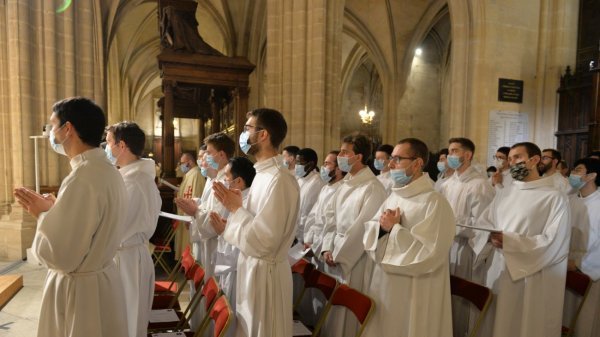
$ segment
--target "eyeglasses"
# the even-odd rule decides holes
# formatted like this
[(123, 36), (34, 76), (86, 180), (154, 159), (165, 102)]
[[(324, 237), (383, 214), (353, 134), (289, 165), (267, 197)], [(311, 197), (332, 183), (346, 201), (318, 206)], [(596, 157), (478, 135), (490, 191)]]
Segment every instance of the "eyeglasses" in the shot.
[(417, 158), (415, 157), (408, 157), (394, 156), (390, 159), (392, 163), (398, 164), (402, 160), (414, 160)]
[(245, 126), (244, 124), (244, 131), (249, 131), (249, 129), (253, 128), (257, 130), (258, 131), (263, 130), (263, 128), (258, 126), (246, 124)]

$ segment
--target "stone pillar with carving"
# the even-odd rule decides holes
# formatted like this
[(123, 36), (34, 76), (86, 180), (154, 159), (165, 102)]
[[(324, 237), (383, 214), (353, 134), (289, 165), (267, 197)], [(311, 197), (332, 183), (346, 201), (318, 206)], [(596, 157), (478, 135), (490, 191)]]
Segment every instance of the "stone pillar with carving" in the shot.
[(340, 89), (342, 28), (345, 0), (317, 1), (303, 0), (291, 1), (267, 0), (267, 60), (265, 89), (266, 93), (266, 106), (280, 110), (284, 115), (288, 124), (288, 134), (284, 142), (302, 147), (308, 146), (313, 148), (322, 156), (333, 149), (339, 148), (339, 126), (341, 87)]

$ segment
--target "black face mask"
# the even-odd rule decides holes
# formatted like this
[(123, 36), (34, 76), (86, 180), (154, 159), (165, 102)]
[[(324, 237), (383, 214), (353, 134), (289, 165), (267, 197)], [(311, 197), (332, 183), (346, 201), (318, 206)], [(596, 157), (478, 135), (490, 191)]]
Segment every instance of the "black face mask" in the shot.
[(526, 162), (524, 161), (519, 163), (518, 163), (510, 167), (510, 173), (513, 179), (517, 180), (518, 181), (523, 181), (529, 174), (529, 170), (526, 166)]

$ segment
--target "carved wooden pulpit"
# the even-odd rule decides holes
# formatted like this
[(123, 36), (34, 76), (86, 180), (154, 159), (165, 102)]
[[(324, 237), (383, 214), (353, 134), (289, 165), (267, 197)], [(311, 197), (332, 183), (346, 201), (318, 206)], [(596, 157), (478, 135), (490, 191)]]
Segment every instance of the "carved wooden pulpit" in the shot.
[(222, 131), (227, 133), (235, 140), (242, 131), (248, 109), (249, 75), (256, 67), (245, 58), (225, 56), (206, 43), (200, 36), (197, 29), (198, 24), (195, 18), (197, 2), (188, 0), (158, 0), (159, 27), (161, 42), (161, 52), (157, 57), (161, 73), (163, 97), (159, 102), (162, 121), (162, 161), (163, 177), (168, 178), (175, 177), (174, 128), (172, 122), (174, 118), (194, 118), (200, 120), (200, 141), (204, 138), (207, 132), (212, 133)]

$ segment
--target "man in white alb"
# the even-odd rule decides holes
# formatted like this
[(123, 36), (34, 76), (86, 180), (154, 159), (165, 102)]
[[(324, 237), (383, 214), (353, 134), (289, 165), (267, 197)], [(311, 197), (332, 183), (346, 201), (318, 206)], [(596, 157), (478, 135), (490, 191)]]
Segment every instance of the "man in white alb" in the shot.
[(296, 239), (303, 244), (305, 225), (309, 213), (312, 209), (318, 197), (319, 192), (323, 186), (324, 183), (320, 177), (317, 166), (318, 160), (317, 152), (310, 148), (304, 148), (299, 150), (296, 158), (295, 169), (295, 173), (300, 189), (300, 205), (298, 217)]
[[(447, 162), (447, 166), (456, 172), (442, 184), (440, 191), (446, 198), (452, 207), (457, 222), (455, 241), (450, 252), (450, 273), (463, 278), (480, 284), (484, 282), (485, 272), (485, 264), (475, 264), (474, 246), (478, 240), (487, 240), (483, 234), (460, 226), (472, 226), (494, 197), (494, 190), (484, 175), (471, 165), (475, 151), (475, 146), (472, 141), (466, 138), (451, 138), (449, 142)], [(453, 327), (455, 336), (464, 336), (471, 327), (474, 321), (469, 317), (474, 317), (475, 313), (470, 303), (458, 298), (453, 301)]]
[(433, 189), (433, 184), (423, 169), (428, 161), (429, 151), (424, 142), (414, 138), (402, 139), (395, 147), (390, 162), (391, 176), (395, 183), (390, 195), (372, 219), (365, 224), (364, 244), (368, 255), (375, 263), (371, 284), (366, 293), (375, 300), (376, 309), (370, 322), (366, 327), (363, 336), (374, 337), (403, 337), (452, 336), (452, 321), (449, 264), (449, 251), (454, 239), (455, 225), (452, 209), (445, 198)]
[(558, 165), (562, 159), (561, 153), (554, 149), (544, 149), (542, 152), (542, 157), (540, 163), (538, 167), (540, 174), (544, 177), (551, 177), (556, 188), (566, 194), (570, 193), (571, 189), (567, 179), (564, 177), (558, 169)]
[[(534, 143), (525, 142), (513, 145), (509, 153), (510, 171), (514, 180), (511, 188), (500, 189), (494, 200), (484, 212), (478, 222), (479, 226), (489, 228), (495, 231), (488, 235), (493, 247), (490, 257), (492, 261), (487, 273), (486, 284), (494, 294), (494, 299), (484, 320), (480, 335), (492, 337), (561, 337), (561, 327), (570, 233), (569, 214), (569, 207), (566, 195), (555, 188), (551, 179), (541, 179), (537, 169), (542, 153)], [(479, 254), (484, 244), (479, 244), (474, 250)]]
[(50, 144), (56, 152), (69, 158), (72, 171), (62, 182), (56, 198), (44, 196), (25, 188), (17, 188), (14, 193), (17, 200), (37, 221), (37, 227), (31, 251), (48, 270), (44, 286), (37, 333), (37, 337), (78, 336), (94, 337), (127, 336), (127, 320), (123, 288), (118, 269), (113, 259), (122, 240), (122, 227), (126, 217), (128, 197), (124, 182), (118, 171), (108, 160), (104, 151), (99, 146), (105, 129), (105, 117), (102, 109), (89, 99), (81, 97), (72, 97), (55, 103), (51, 117)]
[[(210, 212), (210, 223), (219, 236), (217, 249), (214, 255), (213, 263), (215, 264), (215, 275), (224, 294), (229, 301), (233, 312), (236, 312), (236, 290), (237, 264), (239, 253), (239, 249), (225, 241), (222, 234), (226, 226), (228, 211), (224, 218), (221, 214), (215, 212)], [(225, 176), (223, 183), (226, 188), (240, 190), (242, 194), (242, 205), (245, 206), (247, 202), (248, 192), (256, 174), (253, 164), (250, 160), (244, 157), (232, 157), (225, 169)], [(228, 331), (227, 336), (235, 336), (235, 331), (233, 328)], [(235, 317), (232, 318), (231, 326), (235, 326)]]
[(391, 193), (391, 188), (393, 187), (394, 183), (390, 176), (389, 170), (389, 162), (394, 146), (387, 144), (381, 144), (377, 149), (375, 153), (375, 158), (373, 164), (375, 169), (380, 172), (377, 176), (378, 180), (382, 183), (388, 195)]
[[(344, 137), (337, 160), (340, 170), (348, 173), (334, 195), (326, 210), (322, 254), (326, 271), (340, 281), (359, 291), (363, 291), (370, 281), (372, 265), (367, 259), (362, 241), (365, 229), (363, 224), (372, 218), (387, 196), (383, 186), (367, 165), (369, 156), (371, 152), (371, 144), (368, 138), (362, 135), (353, 135)], [(352, 314), (342, 308), (334, 307), (330, 313), (331, 321), (329, 325), (333, 332), (333, 336), (351, 336), (356, 333), (358, 326)]]
[(109, 160), (118, 167), (127, 188), (128, 200), (127, 216), (122, 228), (122, 242), (115, 257), (124, 287), (127, 310), (129, 337), (143, 337), (147, 335), (147, 329), (153, 297), (155, 276), (154, 265), (148, 247), (150, 238), (155, 231), (162, 203), (158, 189), (154, 181), (155, 177), (154, 160), (141, 158), (145, 144), (145, 134), (135, 122), (121, 122), (107, 128), (105, 151)]
[(495, 188), (498, 189), (511, 186), (513, 180), (509, 169), (508, 155), (510, 151), (510, 147), (499, 147), (494, 156), (494, 166), (497, 170), (490, 179), (490, 181)]
[(218, 241), (218, 236), (214, 229), (211, 225), (209, 216), (210, 212), (216, 212), (225, 217), (226, 209), (217, 200), (212, 189), (212, 185), (218, 181), (223, 182), (225, 175), (225, 168), (235, 151), (235, 142), (224, 133), (216, 133), (208, 136), (204, 141), (206, 148), (203, 160), (206, 162), (208, 169), (217, 174), (207, 180), (206, 186), (201, 197), (197, 203), (190, 199), (180, 198), (175, 199), (177, 206), (187, 214), (193, 217), (190, 227), (190, 236), (197, 239), (199, 247), (199, 252), (200, 262), (205, 270), (205, 280), (214, 275), (214, 262), (213, 255), (217, 247)]
[(227, 209), (230, 213), (225, 229), (222, 235), (226, 242), (240, 249), (237, 267), (236, 300), (236, 336), (268, 337), (292, 335), (292, 281), (291, 270), (287, 257), (288, 251), (294, 239), (299, 205), (299, 188), (296, 179), (282, 164), (282, 157), (278, 155), (278, 148), (287, 134), (287, 125), (283, 116), (276, 110), (261, 108), (249, 112), (244, 131), (240, 136), (239, 143), (243, 152), (254, 156), (257, 161), (255, 165), (256, 174), (247, 198), (247, 203), (243, 207), (241, 190), (227, 189), (221, 182), (214, 182), (213, 187), (217, 198)]
[[(591, 277), (593, 281), (585, 303), (580, 312), (575, 329), (574, 337), (591, 337), (600, 335), (600, 192), (597, 188), (600, 184), (600, 160), (595, 158), (583, 158), (576, 161), (569, 177), (570, 184), (575, 192), (569, 198), (572, 213), (571, 222), (571, 241), (568, 270), (579, 270)], [(565, 305), (563, 319), (563, 325), (567, 326), (571, 325), (571, 319), (576, 312), (581, 298), (566, 291), (565, 296)]]

